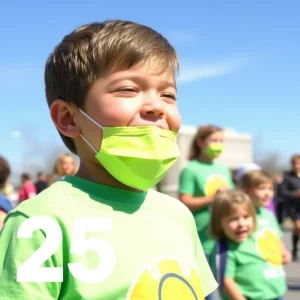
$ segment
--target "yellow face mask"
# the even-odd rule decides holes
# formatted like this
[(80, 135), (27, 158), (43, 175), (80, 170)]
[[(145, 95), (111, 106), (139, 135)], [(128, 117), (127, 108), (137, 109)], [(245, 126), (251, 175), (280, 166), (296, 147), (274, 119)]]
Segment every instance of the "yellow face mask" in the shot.
[(205, 148), (205, 153), (208, 158), (213, 159), (218, 158), (222, 153), (224, 149), (224, 145), (221, 143), (215, 143), (210, 145)]
[(81, 110), (79, 111), (97, 126), (103, 130), (103, 138), (100, 151), (98, 151), (89, 143), (85, 137), (81, 136), (85, 141), (93, 150), (96, 154), (96, 158), (112, 176), (122, 183), (130, 187), (145, 191), (157, 184), (165, 175), (169, 169), (173, 166), (180, 154), (178, 146), (176, 142), (177, 137), (177, 133), (172, 131), (159, 128), (155, 126), (145, 126), (103, 127)]

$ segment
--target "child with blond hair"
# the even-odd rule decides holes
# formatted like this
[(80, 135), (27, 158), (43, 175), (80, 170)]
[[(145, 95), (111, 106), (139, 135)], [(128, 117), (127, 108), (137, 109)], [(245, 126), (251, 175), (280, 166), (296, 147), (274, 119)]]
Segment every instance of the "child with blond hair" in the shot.
[(256, 216), (256, 209), (250, 197), (242, 191), (236, 190), (218, 192), (212, 205), (212, 212), (210, 226), (211, 235), (218, 241), (215, 250), (215, 264), (214, 268), (217, 280), (219, 282), (222, 299), (239, 300), (282, 300), (286, 290), (286, 284), (285, 273), (283, 267), (281, 243), (279, 237), (278, 229), (271, 227), (264, 231), (260, 230), (261, 226), (256, 223), (260, 221)]

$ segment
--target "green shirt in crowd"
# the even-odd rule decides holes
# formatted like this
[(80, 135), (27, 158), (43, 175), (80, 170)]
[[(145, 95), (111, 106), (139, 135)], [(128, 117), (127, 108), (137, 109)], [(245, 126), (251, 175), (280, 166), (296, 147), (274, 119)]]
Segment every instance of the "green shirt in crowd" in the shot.
[[(285, 274), (282, 263), (282, 253), (281, 242), (282, 232), (273, 214), (265, 208), (259, 208), (257, 211), (257, 220), (258, 226), (257, 231), (250, 236), (246, 241), (239, 243), (227, 240), (227, 251), (224, 277), (233, 278), (238, 287), (243, 295), (250, 299), (269, 300), (276, 299), (284, 295), (287, 288)], [(217, 275), (220, 270), (220, 253), (216, 253), (217, 257), (216, 261), (218, 270), (216, 276), (219, 280), (223, 280)], [(223, 293), (223, 300), (229, 299), (225, 293)]]
[(0, 288), (2, 300), (26, 300), (30, 299), (43, 300), (59, 299), (64, 300), (126, 300), (180, 300), (202, 300), (216, 288), (217, 284), (208, 265), (202, 248), (199, 242), (196, 229), (192, 215), (180, 201), (152, 190), (145, 192), (137, 193), (105, 186), (75, 177), (67, 177), (63, 180), (55, 183), (36, 197), (22, 203), (7, 216), (0, 238)]
[[(213, 196), (217, 190), (223, 187), (233, 188), (233, 184), (230, 171), (227, 167), (216, 162), (208, 163), (197, 160), (192, 160), (182, 171), (180, 175), (179, 192), (182, 194), (189, 194), (193, 197)], [(202, 244), (205, 254), (210, 256), (216, 242), (210, 237), (209, 238), (208, 228), (210, 220), (210, 206), (205, 206), (193, 212), (196, 223), (198, 234)]]

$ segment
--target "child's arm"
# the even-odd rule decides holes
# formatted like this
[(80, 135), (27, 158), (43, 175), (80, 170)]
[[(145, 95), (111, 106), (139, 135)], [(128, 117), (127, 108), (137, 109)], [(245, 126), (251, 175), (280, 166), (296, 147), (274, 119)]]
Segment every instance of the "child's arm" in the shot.
[[(281, 240), (282, 258), (282, 260), (283, 264), (287, 264), (291, 262), (291, 255), (289, 251), (286, 248), (282, 240)], [(282, 239), (283, 237), (283, 233), (277, 220), (274, 215), (275, 214), (271, 214), (272, 220), (273, 218), (274, 225), (278, 233), (280, 238)]]
[[(45, 236), (41, 230), (34, 231), (31, 238), (17, 238), (17, 235), (19, 228), (27, 218), (26, 216), (16, 211), (16, 212), (9, 214), (5, 221), (0, 237), (0, 270), (1, 278), (0, 282), (1, 300), (10, 300), (14, 299), (23, 300), (33, 299), (48, 300), (58, 299), (60, 294), (61, 284), (60, 282), (18, 282), (17, 277), (17, 269), (35, 253), (45, 241)], [(60, 262), (55, 253), (51, 258), (47, 259), (45, 263), (40, 266), (42, 267), (60, 267)], [(37, 267), (32, 266), (32, 271), (38, 271)]]
[(224, 280), (223, 285), (225, 293), (226, 293), (230, 300), (245, 300), (247, 299), (243, 296), (235, 282), (233, 278), (227, 277), (225, 277)]
[(282, 240), (281, 241), (282, 254), (283, 264), (289, 264), (291, 261), (291, 255), (289, 251), (287, 250)]
[(226, 294), (230, 300), (247, 300), (241, 292), (234, 279), (234, 278), (236, 271), (236, 260), (235, 258), (234, 251), (227, 249), (225, 271), (223, 275), (223, 276), (219, 279), (223, 281), (223, 290)]
[(179, 197), (180, 201), (184, 203), (190, 210), (191, 211), (195, 211), (199, 209), (212, 203), (214, 197), (210, 196), (196, 197), (193, 196), (195, 188), (195, 176), (193, 172), (191, 170), (187, 169), (183, 169), (183, 170), (180, 175), (179, 186)]

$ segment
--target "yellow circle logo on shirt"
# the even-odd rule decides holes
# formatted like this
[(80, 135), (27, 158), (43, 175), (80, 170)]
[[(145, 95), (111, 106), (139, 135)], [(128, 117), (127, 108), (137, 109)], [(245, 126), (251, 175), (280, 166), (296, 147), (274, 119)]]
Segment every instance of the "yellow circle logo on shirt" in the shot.
[(217, 174), (215, 174), (210, 176), (209, 176), (206, 181), (204, 189), (206, 197), (207, 196), (214, 196), (217, 191), (221, 188), (228, 188), (228, 182), (225, 176)]
[(204, 300), (204, 298), (201, 281), (198, 272), (192, 267), (184, 273), (181, 269), (177, 261), (173, 260), (160, 260), (151, 268), (147, 266), (142, 268), (132, 286), (125, 300)]
[(282, 255), (281, 242), (277, 234), (276, 234), (269, 228), (265, 229), (262, 233), (258, 234), (257, 235), (257, 247), (259, 252), (264, 259), (271, 264), (275, 266), (281, 266), (282, 264)]

